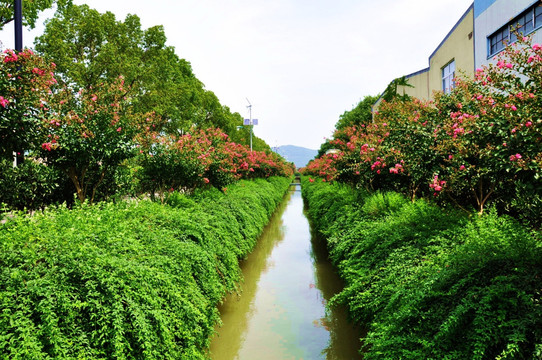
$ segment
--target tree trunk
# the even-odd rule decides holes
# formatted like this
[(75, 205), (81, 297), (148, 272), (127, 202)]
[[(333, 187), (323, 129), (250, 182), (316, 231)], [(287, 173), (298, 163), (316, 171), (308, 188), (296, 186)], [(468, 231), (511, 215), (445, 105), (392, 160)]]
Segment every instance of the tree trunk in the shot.
[(92, 190), (92, 194), (91, 198), (90, 203), (93, 204), (95, 196), (96, 191), (100, 184), (102, 183), (104, 178), (107, 171), (107, 166), (104, 166), (104, 167), (101, 172), (100, 177), (97, 183), (93, 186)]
[(478, 189), (476, 189), (472, 188), (477, 204), (478, 215), (482, 215), (483, 213), (485, 204), (494, 191), (496, 186), (496, 182), (491, 182), (490, 187), (486, 194), (484, 194), (484, 186), (483, 181), (481, 178), (478, 183)]
[(67, 170), (67, 174), (76, 188), (77, 195), (79, 200), (81, 204), (84, 203), (86, 197), (86, 193), (83, 180), (86, 172), (86, 168), (85, 167), (80, 178), (77, 175), (75, 167), (71, 167)]

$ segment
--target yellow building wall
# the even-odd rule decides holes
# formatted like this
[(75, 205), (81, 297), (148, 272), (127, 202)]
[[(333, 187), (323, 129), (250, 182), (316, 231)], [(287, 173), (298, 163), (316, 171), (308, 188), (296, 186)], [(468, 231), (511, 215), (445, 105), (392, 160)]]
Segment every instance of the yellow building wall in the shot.
[[(414, 87), (401, 86), (397, 86), (397, 94), (401, 95), (406, 94), (412, 97), (424, 100), (429, 100), (431, 95), (428, 90), (428, 76), (429, 72), (423, 70), (413, 75), (408, 75), (407, 78), (408, 83)], [(379, 106), (383, 99), (380, 97), (373, 105), (372, 109), (373, 113), (377, 111)]]
[(434, 91), (442, 91), (442, 68), (454, 60), (456, 69), (455, 74), (456, 77), (472, 77), (474, 73), (474, 47), (473, 42), (474, 10), (471, 8), (464, 17), (449, 34), (448, 36), (432, 55), (429, 59), (429, 93), (432, 98)]
[(426, 100), (430, 99), (431, 94), (428, 90), (428, 76), (429, 72), (425, 71), (409, 77), (407, 77), (408, 83), (414, 87), (398, 86), (397, 93), (401, 95), (406, 94), (412, 97), (415, 97), (419, 99)]

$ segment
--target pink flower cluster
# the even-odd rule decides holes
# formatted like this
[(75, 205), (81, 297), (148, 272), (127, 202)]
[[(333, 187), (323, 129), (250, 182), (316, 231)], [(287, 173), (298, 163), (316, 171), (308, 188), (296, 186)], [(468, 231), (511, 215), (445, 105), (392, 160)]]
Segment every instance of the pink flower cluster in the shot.
[(453, 133), (453, 138), (457, 138), (457, 136), (463, 134), (464, 132), (464, 128), (459, 126), (458, 123), (454, 123), (453, 127), (452, 125)]
[(42, 144), (42, 149), (49, 151), (52, 151), (58, 145), (55, 139), (53, 139), (49, 142), (46, 142)]
[(0, 96), (0, 105), (5, 108), (9, 104), (9, 100), (6, 99), (2, 96)]
[(402, 159), (400, 163), (395, 164), (395, 166), (389, 169), (389, 172), (392, 174), (398, 174), (403, 172), (403, 165), (401, 163), (405, 163), (404, 162)]
[(429, 187), (435, 191), (434, 196), (438, 195), (438, 192), (442, 191), (445, 185), (446, 185), (446, 181), (440, 180), (439, 181), (438, 175), (435, 175), (433, 178), (432, 183), (429, 184)]
[(371, 166), (371, 170), (373, 170), (374, 172), (375, 168), (378, 175), (379, 173), (380, 175), (381, 171), (380, 169), (385, 167), (386, 165), (386, 163), (382, 162), (380, 157), (377, 157), (377, 161), (374, 162)]
[(511, 160), (509, 161), (516, 161), (522, 158), (522, 155), (518, 153), (517, 154), (511, 155), (509, 159)]
[(7, 63), (12, 62), (16, 62), (18, 59), (18, 57), (14, 50), (10, 49), (8, 49), (4, 51), (4, 54), (6, 54), (4, 58), (4, 62)]
[(513, 64), (511, 63), (506, 63), (505, 61), (501, 60), (497, 62), (497, 66), (502, 69), (503, 68), (511, 69), (513, 68)]

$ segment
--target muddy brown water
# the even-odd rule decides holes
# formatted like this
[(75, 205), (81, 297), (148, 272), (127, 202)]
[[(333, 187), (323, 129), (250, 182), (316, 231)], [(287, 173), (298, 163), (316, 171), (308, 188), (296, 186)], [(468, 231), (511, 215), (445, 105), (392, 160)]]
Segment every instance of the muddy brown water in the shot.
[(212, 341), (209, 355), (214, 360), (302, 360), (324, 359), (341, 360), (362, 359), (360, 354), (362, 331), (348, 322), (345, 308), (334, 308), (326, 313), (325, 304), (336, 293), (342, 289), (343, 284), (327, 258), (327, 250), (323, 240), (312, 234), (309, 222), (304, 213), (303, 202), (299, 186), (291, 186), (290, 190), (265, 229), (255, 249), (241, 264), (244, 278), (240, 294), (229, 294), (220, 308), (222, 323)]

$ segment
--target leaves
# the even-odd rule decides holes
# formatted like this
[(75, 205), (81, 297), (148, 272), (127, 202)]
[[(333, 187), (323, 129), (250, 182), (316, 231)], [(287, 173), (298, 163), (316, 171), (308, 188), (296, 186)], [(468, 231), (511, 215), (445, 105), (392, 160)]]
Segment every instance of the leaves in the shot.
[(0, 225), (0, 338), (0, 353), (10, 358), (48, 359), (53, 358), (74, 359), (84, 357), (88, 359), (119, 358), (169, 359), (174, 358), (205, 359), (204, 354), (219, 317), (216, 307), (226, 292), (235, 291), (240, 276), (239, 260), (249, 252), (290, 183), (288, 178), (272, 178), (268, 180), (244, 181), (229, 187), (227, 194), (217, 191), (202, 191), (184, 201), (177, 199), (177, 207), (145, 201), (137, 202), (101, 203), (94, 206), (83, 205), (71, 210), (64, 208), (53, 209), (32, 217), (18, 216)]
[(473, 218), (440, 208), (422, 200), (407, 202), (395, 193), (368, 194), (337, 183), (311, 182), (304, 176), (302, 182), (303, 195), (308, 204), (310, 219), (320, 232), (326, 235), (331, 258), (346, 283), (345, 288), (330, 302), (348, 304), (353, 319), (368, 329), (364, 350), (364, 359), (400, 358), (405, 359), (535, 359), (542, 339), (542, 311), (540, 307), (542, 252), (540, 234), (530, 231), (511, 218), (497, 215), (495, 210)]

